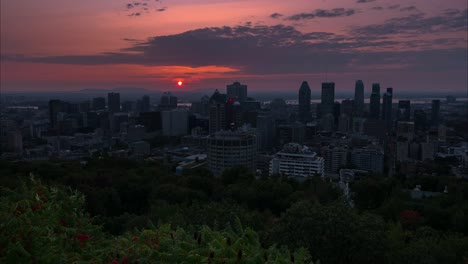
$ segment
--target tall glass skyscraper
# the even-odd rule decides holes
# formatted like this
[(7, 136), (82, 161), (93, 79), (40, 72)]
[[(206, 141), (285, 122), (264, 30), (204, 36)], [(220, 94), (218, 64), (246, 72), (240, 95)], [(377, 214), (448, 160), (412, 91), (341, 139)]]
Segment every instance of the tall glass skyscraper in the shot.
[(364, 84), (362, 80), (357, 80), (355, 84), (354, 106), (354, 115), (357, 117), (361, 117), (363, 116), (364, 108)]
[(372, 85), (372, 92), (370, 98), (370, 111), (369, 115), (371, 119), (379, 119), (380, 117), (380, 85), (379, 83), (375, 83), (373, 84)]
[(322, 117), (328, 114), (334, 114), (334, 110), (335, 90), (335, 83), (331, 82), (324, 82), (326, 83), (322, 83), (321, 104), (321, 113)]
[(307, 82), (305, 80), (301, 85), (299, 90), (299, 94), (298, 98), (299, 102), (299, 109), (298, 113), (300, 121), (305, 122), (309, 121), (310, 120), (311, 112), (311, 91), (309, 86)]

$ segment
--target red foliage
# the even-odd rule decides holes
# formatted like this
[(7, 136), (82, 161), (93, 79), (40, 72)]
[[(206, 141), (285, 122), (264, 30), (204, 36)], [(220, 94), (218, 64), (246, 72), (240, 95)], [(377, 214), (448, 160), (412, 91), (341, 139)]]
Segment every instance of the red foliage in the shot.
[(83, 243), (84, 242), (88, 241), (90, 238), (90, 236), (86, 234), (78, 234), (77, 237), (78, 240)]
[(403, 210), (400, 214), (400, 219), (403, 223), (408, 224), (413, 224), (418, 223), (420, 219), (420, 215), (418, 211), (412, 210)]
[(41, 209), (42, 208), (40, 204), (38, 203), (35, 204), (31, 207), (32, 211), (37, 211)]

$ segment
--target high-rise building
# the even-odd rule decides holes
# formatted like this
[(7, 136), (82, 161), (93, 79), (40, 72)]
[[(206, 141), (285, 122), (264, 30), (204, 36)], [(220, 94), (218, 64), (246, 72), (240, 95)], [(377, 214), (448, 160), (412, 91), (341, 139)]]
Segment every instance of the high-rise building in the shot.
[(364, 170), (376, 173), (383, 173), (384, 165), (384, 152), (380, 147), (376, 146), (369, 146), (367, 147), (358, 149), (354, 149), (351, 153), (351, 162), (357, 169)]
[(438, 126), (439, 124), (439, 120), (440, 104), (440, 100), (432, 100), (431, 115), (431, 125), (434, 126)]
[(393, 88), (387, 88), (386, 94), (385, 92), (383, 96), (382, 116), (382, 120), (385, 120), (386, 126), (387, 131), (391, 131), (393, 126), (392, 127), (393, 122), (392, 117), (392, 102)]
[(120, 93), (116, 93), (113, 92), (109, 93), (108, 94), (108, 108), (109, 112), (114, 113), (120, 112)]
[(163, 111), (161, 112), (162, 120), (162, 127), (163, 135), (168, 136), (180, 136), (188, 134), (188, 113), (186, 110), (178, 109), (172, 109), (174, 110)]
[(273, 119), (270, 115), (266, 114), (259, 114), (256, 119), (257, 139), (258, 149), (261, 150), (267, 150), (272, 149), (275, 136), (275, 123)]
[(140, 110), (139, 108), (140, 112), (149, 112), (151, 110), (150, 97), (148, 95), (144, 95), (142, 98), (141, 103)]
[(413, 114), (414, 118), (415, 130), (426, 130), (427, 126), (427, 116), (425, 111), (420, 109), (416, 109)]
[(352, 117), (354, 116), (354, 111), (355, 103), (354, 101), (349, 99), (346, 99), (341, 102), (341, 108), (340, 115), (344, 115), (343, 114), (351, 118)]
[(346, 147), (341, 146), (337, 147), (331, 146), (326, 146), (321, 149), (321, 156), (324, 158), (325, 162), (325, 172), (334, 174), (338, 173), (338, 170), (343, 167), (347, 165), (347, 163), (348, 151)]
[(92, 105), (93, 109), (96, 110), (105, 110), (106, 106), (106, 101), (104, 97), (95, 97), (97, 98), (93, 98)]
[(357, 80), (355, 84), (354, 106), (354, 112), (356, 117), (362, 117), (364, 112), (364, 84), (362, 80)]
[(148, 132), (154, 132), (162, 130), (162, 115), (160, 111), (155, 111), (151, 112), (146, 112), (140, 113), (138, 118), (137, 121), (139, 125), (143, 125), (145, 128), (147, 133)]
[(398, 138), (403, 139), (407, 141), (412, 141), (414, 137), (415, 130), (415, 126), (414, 122), (399, 121), (398, 123), (397, 121), (397, 127), (396, 134)]
[(311, 91), (309, 86), (307, 82), (305, 80), (301, 85), (299, 91), (299, 113), (298, 111), (299, 116), (299, 120), (302, 122), (306, 122), (310, 120), (311, 114), (311, 107), (310, 109), (311, 103)]
[(243, 102), (247, 100), (247, 85), (243, 85), (239, 83), (241, 82), (234, 82), (233, 84), (227, 85), (227, 97), (230, 98), (237, 100), (235, 101)]
[(369, 115), (371, 119), (379, 119), (380, 117), (380, 85), (379, 83), (375, 83), (373, 84), (372, 85), (372, 92), (370, 98), (370, 108)]
[(60, 100), (50, 100), (49, 103), (49, 123), (51, 128), (57, 128), (58, 124), (58, 113), (61, 112), (62, 105)]
[(208, 140), (208, 167), (215, 176), (221, 175), (224, 170), (236, 166), (241, 166), (246, 168), (255, 173), (256, 163), (257, 147), (256, 136), (247, 132), (239, 131), (220, 131), (210, 136)]
[(270, 162), (270, 175), (280, 174), (295, 178), (299, 180), (304, 180), (310, 177), (317, 176), (324, 177), (324, 159), (320, 157), (305, 146), (295, 143), (289, 143), (279, 152), (278, 152)]
[(161, 110), (169, 110), (177, 108), (178, 99), (177, 97), (172, 95), (172, 93), (168, 92), (164, 92), (161, 97), (159, 108)]
[(327, 114), (334, 114), (335, 91), (335, 83), (331, 82), (324, 82), (326, 83), (322, 83), (321, 100), (321, 115), (324, 116)]
[(398, 103), (398, 121), (410, 121), (411, 108), (411, 104), (410, 100), (400, 100)]
[(227, 102), (225, 94), (221, 94), (217, 89), (213, 94), (210, 99), (209, 118), (209, 133), (212, 134), (219, 131), (226, 129), (227, 125), (226, 112), (226, 104)]
[(206, 116), (209, 114), (210, 98), (209, 96), (205, 95), (199, 100), (201, 101), (192, 102), (191, 111), (194, 113)]

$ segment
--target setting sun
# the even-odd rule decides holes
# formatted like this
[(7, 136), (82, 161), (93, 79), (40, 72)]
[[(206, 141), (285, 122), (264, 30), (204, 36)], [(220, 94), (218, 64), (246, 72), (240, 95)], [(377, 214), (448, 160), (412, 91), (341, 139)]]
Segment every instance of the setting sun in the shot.
[(177, 84), (178, 86), (182, 86), (183, 84), (183, 82), (182, 81), (178, 81)]

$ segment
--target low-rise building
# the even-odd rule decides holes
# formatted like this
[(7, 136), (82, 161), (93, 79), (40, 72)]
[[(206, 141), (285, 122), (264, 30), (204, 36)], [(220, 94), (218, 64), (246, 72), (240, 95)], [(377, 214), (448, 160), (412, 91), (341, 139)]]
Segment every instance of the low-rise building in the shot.
[(324, 177), (324, 159), (318, 156), (317, 153), (310, 151), (310, 149), (297, 143), (288, 143), (283, 149), (283, 150), (277, 153), (270, 162), (270, 175), (278, 174), (282, 174), (302, 180), (312, 176), (319, 176)]

